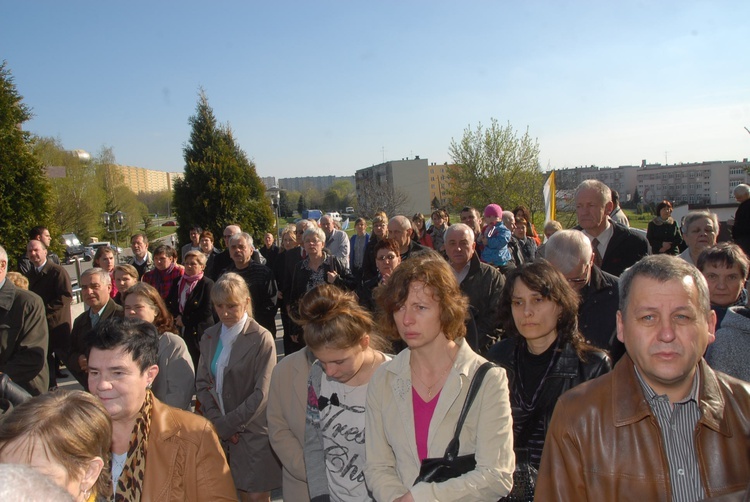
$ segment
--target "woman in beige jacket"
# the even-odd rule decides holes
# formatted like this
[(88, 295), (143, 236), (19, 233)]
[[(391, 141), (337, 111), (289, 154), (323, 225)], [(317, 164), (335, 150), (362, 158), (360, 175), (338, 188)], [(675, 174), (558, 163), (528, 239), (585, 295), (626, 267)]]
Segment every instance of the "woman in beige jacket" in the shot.
[(370, 381), (366, 406), (366, 482), (377, 501), (494, 501), (510, 492), (514, 467), (512, 423), (507, 380), (504, 369), (495, 366), (487, 373), (460, 434), (460, 455), (475, 454), (477, 468), (458, 477), (439, 483), (415, 482), (423, 459), (443, 456), (451, 439), (473, 375), (485, 359), (473, 352), (464, 339), (467, 303), (447, 262), (435, 253), (428, 253), (405, 260), (377, 295), (383, 314), (378, 324), (392, 339), (398, 337), (409, 346), (391, 361), (382, 365)]
[(197, 394), (204, 416), (212, 422), (226, 450), (232, 475), (241, 501), (270, 501), (270, 492), (281, 485), (281, 468), (270, 447), (266, 417), (266, 404), (269, 391), (271, 374), (276, 362), (275, 344), (272, 335), (253, 319), (250, 295), (244, 279), (235, 273), (225, 273), (215, 284), (212, 290), (212, 301), (221, 322), (207, 329), (200, 342), (201, 354), (196, 384)]
[(310, 500), (306, 478), (303, 447), (305, 438), (305, 415), (307, 395), (307, 384), (311, 365), (315, 358), (306, 347), (286, 356), (277, 364), (272, 373), (267, 409), (268, 432), (271, 445), (282, 464), (282, 492), (285, 500), (306, 502)]

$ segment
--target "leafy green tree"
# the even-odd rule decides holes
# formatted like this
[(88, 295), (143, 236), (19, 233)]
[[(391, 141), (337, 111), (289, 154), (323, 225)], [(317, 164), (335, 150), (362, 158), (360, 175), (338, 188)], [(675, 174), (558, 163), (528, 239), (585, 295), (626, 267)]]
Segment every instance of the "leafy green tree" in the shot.
[(274, 228), (275, 220), (269, 201), (265, 196), (265, 188), (256, 171), (255, 166), (236, 142), (229, 127), (218, 124), (205, 93), (201, 88), (195, 114), (188, 120), (192, 128), (190, 138), (184, 149), (185, 169), (183, 178), (174, 184), (173, 208), (179, 225), (178, 235), (180, 242), (189, 242), (189, 227), (196, 225), (209, 229), (216, 235), (220, 235), (224, 227), (230, 224), (238, 224), (245, 231), (253, 235), (256, 239), (261, 238), (264, 232)]
[(449, 195), (451, 199), (465, 205), (471, 205), (480, 209), (489, 203), (497, 203), (506, 208), (512, 208), (520, 204), (526, 205), (533, 212), (543, 209), (543, 201), (542, 192), (544, 177), (539, 164), (539, 143), (530, 137), (528, 130), (520, 137), (509, 123), (503, 127), (493, 118), (489, 127), (485, 129), (480, 123), (474, 130), (467, 126), (460, 141), (452, 140), (448, 151), (457, 167), (448, 171), (450, 182)]
[(172, 190), (164, 190), (157, 192), (142, 192), (136, 195), (139, 201), (146, 205), (148, 212), (151, 214), (167, 215), (169, 212), (172, 199)]
[(304, 194), (300, 194), (297, 205), (297, 209), (298, 213), (302, 214), (302, 213), (307, 207), (307, 205), (305, 199)]
[(100, 221), (100, 235), (109, 240), (116, 241), (119, 246), (124, 242), (128, 242), (129, 236), (135, 233), (141, 220), (148, 212), (146, 206), (138, 200), (135, 194), (124, 182), (124, 178), (116, 166), (114, 153), (111, 147), (103, 147), (93, 160), (99, 185), (104, 192), (104, 205), (101, 213), (115, 214), (118, 210), (126, 214), (122, 227), (111, 225), (112, 230), (118, 229), (117, 235), (113, 232)]
[(74, 232), (83, 243), (91, 237), (99, 237), (101, 215), (104, 205), (104, 193), (96, 174), (96, 166), (87, 159), (82, 159), (66, 150), (58, 139), (41, 137), (36, 139), (34, 150), (45, 166), (51, 166), (55, 169), (64, 169), (64, 176), (51, 178), (53, 216), (57, 227), (61, 233)]
[(7, 67), (7, 62), (3, 61), (0, 65), (0, 163), (2, 175), (0, 177), (0, 243), (6, 250), (9, 257), (9, 268), (15, 268), (17, 257), (24, 253), (29, 229), (38, 225), (52, 226), (52, 213), (50, 203), (51, 191), (42, 162), (32, 152), (33, 142), (32, 136), (21, 128), (22, 124), (31, 118), (30, 108), (22, 102), (22, 96), (18, 93), (11, 72)]

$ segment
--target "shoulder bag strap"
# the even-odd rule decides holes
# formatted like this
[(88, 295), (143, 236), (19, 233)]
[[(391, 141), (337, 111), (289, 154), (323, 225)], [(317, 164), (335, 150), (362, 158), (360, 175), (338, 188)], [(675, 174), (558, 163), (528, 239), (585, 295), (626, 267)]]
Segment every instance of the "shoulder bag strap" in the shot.
[(447, 448), (444, 456), (448, 459), (452, 459), (458, 457), (459, 445), (459, 436), (466, 418), (469, 410), (480, 388), (486, 374), (489, 370), (497, 365), (488, 361), (481, 365), (475, 373), (470, 384), (468, 392), (456, 425), (454, 435)]

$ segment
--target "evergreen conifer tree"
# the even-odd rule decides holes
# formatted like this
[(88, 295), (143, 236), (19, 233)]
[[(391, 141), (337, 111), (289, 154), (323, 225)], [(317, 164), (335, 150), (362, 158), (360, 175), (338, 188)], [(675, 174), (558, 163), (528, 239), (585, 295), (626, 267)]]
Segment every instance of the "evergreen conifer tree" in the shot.
[(175, 182), (173, 204), (179, 226), (178, 236), (181, 243), (189, 242), (189, 228), (196, 225), (210, 230), (216, 235), (221, 235), (225, 225), (236, 224), (259, 240), (265, 232), (274, 229), (275, 222), (269, 199), (265, 198), (265, 187), (256, 172), (255, 166), (235, 141), (230, 127), (218, 124), (205, 92), (201, 89), (195, 115), (189, 119), (192, 129), (189, 141), (184, 150), (185, 167), (184, 178)]
[(0, 65), (0, 170), (0, 244), (6, 249), (9, 259), (8, 269), (15, 268), (17, 257), (24, 253), (29, 230), (34, 226), (41, 225), (49, 226), (51, 220), (50, 203), (50, 186), (41, 162), (32, 152), (33, 140), (32, 136), (22, 129), (22, 124), (31, 118), (31, 111), (22, 101), (22, 97), (17, 91), (10, 71), (7, 67), (7, 62), (3, 61)]

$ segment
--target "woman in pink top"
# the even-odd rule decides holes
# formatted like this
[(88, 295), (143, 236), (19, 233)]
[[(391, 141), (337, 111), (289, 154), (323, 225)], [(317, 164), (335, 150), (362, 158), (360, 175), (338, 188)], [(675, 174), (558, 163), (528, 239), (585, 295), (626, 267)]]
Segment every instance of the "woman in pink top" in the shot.
[(512, 425), (507, 378), (503, 369), (495, 367), (488, 372), (461, 430), (459, 455), (475, 454), (476, 468), (461, 476), (438, 483), (416, 482), (422, 459), (443, 456), (451, 439), (473, 375), (486, 360), (472, 351), (464, 339), (468, 304), (448, 263), (436, 251), (413, 255), (396, 269), (388, 282), (378, 290), (377, 298), (382, 314), (376, 325), (391, 338), (403, 340), (408, 347), (390, 361), (382, 365), (370, 380), (366, 404), (367, 458), (365, 473), (368, 485), (377, 501), (494, 501), (510, 492), (514, 467), (514, 457), (512, 447)]

